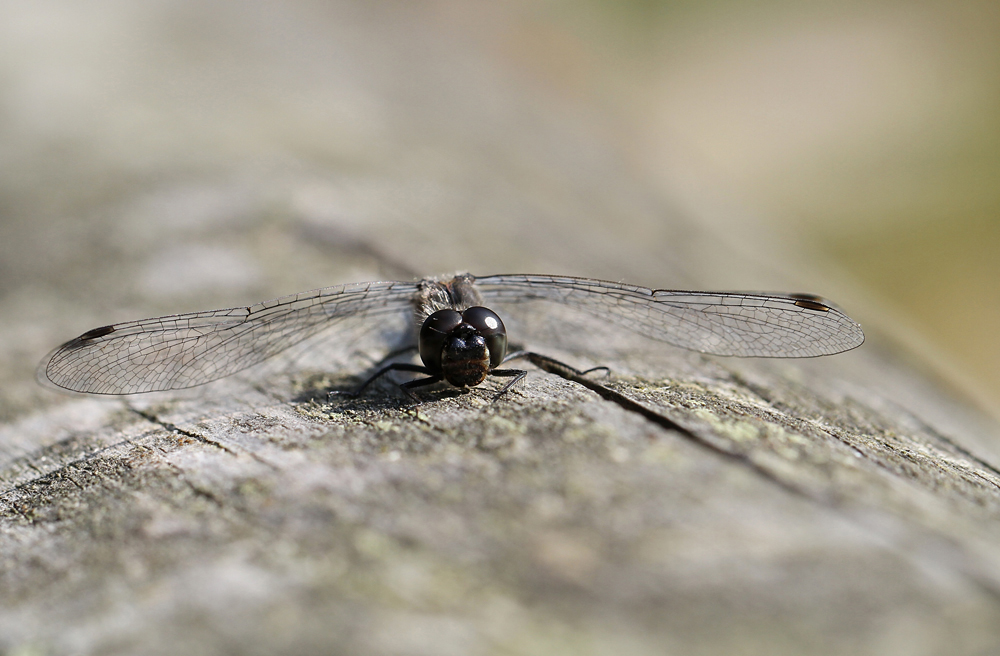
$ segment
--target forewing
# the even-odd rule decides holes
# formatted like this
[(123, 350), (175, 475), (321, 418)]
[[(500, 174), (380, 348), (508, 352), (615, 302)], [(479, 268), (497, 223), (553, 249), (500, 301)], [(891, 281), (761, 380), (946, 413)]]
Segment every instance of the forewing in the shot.
[(802, 294), (779, 295), (736, 292), (701, 292), (651, 289), (612, 282), (580, 278), (537, 275), (501, 275), (476, 278), (476, 285), (486, 302), (513, 303), (532, 301), (548, 301), (577, 309), (628, 328), (642, 335), (688, 349), (718, 355), (772, 357), (812, 357), (837, 353), (858, 347), (865, 340), (861, 327), (841, 311), (819, 297)]
[(415, 283), (373, 282), (331, 287), (280, 298), (247, 307), (174, 315), (112, 325), (92, 330), (60, 346), (45, 359), (39, 369), (39, 377), (62, 389), (94, 394), (127, 394), (188, 388), (225, 377), (257, 364), (348, 318), (373, 317), (412, 312), (412, 299), (418, 287)]

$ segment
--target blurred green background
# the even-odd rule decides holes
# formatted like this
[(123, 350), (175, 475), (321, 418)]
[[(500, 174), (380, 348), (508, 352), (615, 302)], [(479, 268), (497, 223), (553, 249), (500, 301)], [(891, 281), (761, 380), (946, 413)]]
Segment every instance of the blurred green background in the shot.
[(807, 257), (830, 259), (870, 293), (872, 308), (888, 318), (884, 327), (994, 412), (1000, 407), (1000, 283), (1000, 2), (948, 2), (783, 2), (631, 0), (550, 3), (535, 11), (540, 23), (519, 45), (524, 63), (570, 94), (592, 96), (618, 117), (637, 166), (676, 195), (717, 196), (754, 214), (774, 236), (806, 245)]

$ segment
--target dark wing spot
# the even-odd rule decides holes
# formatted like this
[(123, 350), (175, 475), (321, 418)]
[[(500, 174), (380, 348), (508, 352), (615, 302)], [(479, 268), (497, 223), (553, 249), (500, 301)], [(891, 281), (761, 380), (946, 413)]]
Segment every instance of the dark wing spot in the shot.
[(826, 305), (821, 297), (810, 294), (789, 294), (792, 298), (797, 299), (794, 305), (804, 308), (813, 310), (826, 312), (830, 310), (830, 307)]
[(115, 327), (110, 325), (96, 328), (86, 332), (78, 337), (76, 341), (82, 341), (94, 339), (107, 335), (115, 331)]

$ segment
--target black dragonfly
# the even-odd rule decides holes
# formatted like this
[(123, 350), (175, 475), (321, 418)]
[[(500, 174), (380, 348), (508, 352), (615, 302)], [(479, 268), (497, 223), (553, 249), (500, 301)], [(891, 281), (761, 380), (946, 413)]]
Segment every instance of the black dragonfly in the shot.
[(663, 290), (579, 277), (517, 274), (479, 277), (462, 274), (409, 282), (366, 282), (324, 288), (243, 307), (173, 315), (105, 326), (90, 330), (55, 349), (40, 364), (37, 377), (45, 384), (86, 394), (123, 395), (188, 388), (223, 378), (260, 363), (349, 318), (374, 323), (403, 314), (412, 317), (418, 334), (417, 347), (423, 365), (395, 361), (381, 368), (358, 388), (358, 392), (386, 371), (403, 370), (427, 375), (403, 384), (404, 390), (444, 380), (457, 387), (475, 387), (491, 375), (513, 378), (496, 396), (500, 396), (527, 373), (500, 366), (518, 358), (552, 360), (523, 350), (509, 353), (505, 323), (488, 305), (541, 301), (570, 307), (651, 338), (694, 351), (725, 356), (798, 358), (833, 354), (859, 347), (865, 339), (860, 325), (830, 303), (815, 295)]

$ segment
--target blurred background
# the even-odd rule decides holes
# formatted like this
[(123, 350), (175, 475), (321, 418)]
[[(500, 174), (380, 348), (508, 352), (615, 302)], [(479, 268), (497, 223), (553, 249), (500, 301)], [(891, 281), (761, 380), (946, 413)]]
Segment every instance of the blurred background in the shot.
[[(791, 234), (809, 250), (803, 257), (828, 259), (872, 294), (869, 300), (891, 319), (892, 331), (995, 412), (1000, 405), (1000, 348), (995, 331), (1000, 322), (1000, 5), (993, 2), (668, 2), (591, 2), (585, 18), (566, 3), (558, 5), (560, 25), (571, 15), (575, 38), (565, 38), (566, 57), (561, 79), (600, 86), (634, 132), (626, 139), (644, 169), (675, 196), (722, 197), (743, 207), (776, 236)], [(726, 229), (757, 229), (743, 221)], [(734, 219), (733, 213), (719, 212), (717, 220)], [(605, 67), (590, 66), (595, 59), (610, 63)]]
[[(4, 329), (18, 345), (4, 352), (4, 367), (23, 379), (53, 343), (99, 324), (146, 315), (255, 301), (270, 295), (393, 273), (384, 262), (424, 274), (466, 268), (482, 273), (529, 269), (621, 277), (647, 285), (774, 288), (790, 278), (746, 275), (728, 256), (711, 257), (710, 246), (692, 244), (694, 265), (677, 271), (658, 243), (684, 246), (682, 234), (657, 232), (655, 203), (637, 199), (634, 212), (581, 206), (578, 239), (596, 242), (621, 229), (649, 248), (639, 254), (609, 247), (574, 262), (532, 244), (562, 238), (555, 229), (536, 240), (541, 200), (526, 210), (533, 188), (573, 195), (572, 185), (557, 184), (567, 162), (620, 188), (614, 172), (593, 171), (606, 156), (574, 147), (587, 142), (551, 135), (596, 133), (625, 172), (733, 250), (812, 273), (790, 280), (839, 301), (870, 329), (886, 331), (993, 411), (1000, 406), (1000, 346), (994, 336), (1000, 315), (1000, 4), (988, 1), (947, 2), (562, 0), (531, 2), (242, 3), (170, 1), (102, 2), (5, 3), (0, 11), (0, 285)], [(461, 207), (478, 231), (426, 229), (444, 207)], [(11, 386), (0, 407), (8, 417), (39, 401), (35, 388)], [(511, 199), (508, 214), (481, 216), (475, 198), (483, 192)], [(653, 263), (663, 258), (663, 276), (636, 279), (626, 260)], [(468, 165), (474, 156), (512, 171), (501, 185), (490, 170)], [(471, 263), (460, 255), (483, 241), (493, 246)], [(523, 136), (516, 157), (503, 143), (513, 131)], [(298, 242), (282, 228), (294, 219)], [(358, 253), (380, 260), (370, 267)]]

